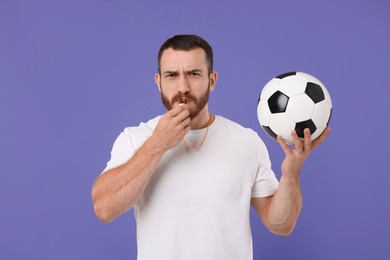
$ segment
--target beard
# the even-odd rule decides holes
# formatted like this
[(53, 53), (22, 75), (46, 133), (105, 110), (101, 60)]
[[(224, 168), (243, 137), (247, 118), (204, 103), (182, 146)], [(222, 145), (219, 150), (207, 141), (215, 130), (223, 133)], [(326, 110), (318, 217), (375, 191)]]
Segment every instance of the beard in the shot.
[(166, 96), (164, 95), (163, 91), (163, 87), (160, 81), (161, 91), (161, 96), (162, 102), (165, 107), (168, 111), (172, 109), (173, 108), (173, 104), (183, 98), (190, 99), (191, 103), (195, 104), (195, 108), (191, 108), (190, 111), (190, 116), (189, 116), (191, 120), (197, 117), (199, 114), (205, 107), (208, 102), (209, 98), (210, 91), (209, 86), (204, 94), (203, 94), (198, 98), (188, 92), (183, 93), (179, 92), (171, 98), (171, 100)]

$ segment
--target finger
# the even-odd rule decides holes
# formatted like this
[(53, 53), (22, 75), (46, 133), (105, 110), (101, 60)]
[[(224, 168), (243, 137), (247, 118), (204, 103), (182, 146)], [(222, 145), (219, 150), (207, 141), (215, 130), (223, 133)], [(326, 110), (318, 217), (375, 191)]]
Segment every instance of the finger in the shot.
[(280, 145), (282, 149), (285, 153), (286, 155), (291, 153), (291, 149), (290, 148), (285, 141), (281, 136), (277, 136), (277, 140)]
[(181, 121), (180, 126), (181, 124), (181, 127), (185, 129), (189, 127), (191, 120), (188, 116), (186, 119), (185, 117), (185, 119)]
[(187, 110), (184, 107), (180, 106), (173, 108), (166, 113), (168, 115), (171, 117), (175, 117), (179, 115), (179, 114), (185, 110)]
[(302, 147), (302, 142), (299, 137), (296, 131), (297, 130), (293, 130), (291, 133), (292, 137), (293, 137), (294, 145), (295, 150), (302, 151), (303, 145)]
[(174, 125), (178, 125), (184, 120), (190, 116), (190, 114), (189, 110), (182, 107), (178, 107), (171, 110), (166, 113), (168, 119), (169, 118), (171, 120)]
[(181, 122), (186, 119), (189, 119), (190, 113), (188, 109), (185, 109), (176, 116), (177, 120), (179, 120), (179, 122)]
[(324, 131), (317, 139), (312, 142), (312, 149), (311, 147), (312, 151), (314, 149), (322, 143), (328, 135), (331, 129), (329, 126), (327, 127), (326, 127)]
[(304, 149), (305, 151), (310, 152), (311, 150), (312, 141), (311, 138), (311, 134), (310, 129), (306, 128), (305, 130), (304, 128)]

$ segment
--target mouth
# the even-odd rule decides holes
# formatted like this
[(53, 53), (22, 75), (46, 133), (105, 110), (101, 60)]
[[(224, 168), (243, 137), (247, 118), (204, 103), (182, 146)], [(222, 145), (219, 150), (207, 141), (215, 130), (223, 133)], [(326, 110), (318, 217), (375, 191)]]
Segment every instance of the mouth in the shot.
[(182, 98), (177, 101), (179, 106), (181, 106), (189, 103), (192, 101), (190, 99)]

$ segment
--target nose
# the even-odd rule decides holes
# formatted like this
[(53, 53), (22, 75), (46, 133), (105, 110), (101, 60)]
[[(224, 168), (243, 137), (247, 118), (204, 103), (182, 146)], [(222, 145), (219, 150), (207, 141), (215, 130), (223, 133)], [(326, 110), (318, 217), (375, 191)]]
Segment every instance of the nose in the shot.
[(183, 93), (190, 92), (190, 88), (188, 80), (186, 76), (182, 75), (180, 78), (180, 80), (178, 82), (177, 91)]

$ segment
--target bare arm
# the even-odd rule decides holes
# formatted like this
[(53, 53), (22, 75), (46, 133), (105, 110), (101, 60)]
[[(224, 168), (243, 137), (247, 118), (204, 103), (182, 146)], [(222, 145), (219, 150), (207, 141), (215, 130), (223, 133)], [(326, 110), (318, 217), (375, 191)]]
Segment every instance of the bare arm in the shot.
[(277, 192), (272, 196), (264, 198), (252, 198), (251, 203), (256, 210), (261, 219), (267, 228), (272, 232), (279, 235), (288, 235), (292, 232), (294, 228), (302, 207), (302, 196), (300, 186), (300, 171), (304, 162), (315, 148), (323, 142), (330, 130), (328, 127), (321, 136), (316, 140), (311, 143), (310, 131), (306, 128), (304, 132), (305, 136), (304, 141), (300, 141), (295, 131), (293, 134), (295, 147), (292, 151), (282, 138), (278, 137), (278, 140), (282, 148), (286, 155), (286, 157), (282, 164), (282, 175)]
[(95, 215), (104, 222), (110, 222), (130, 209), (138, 200), (144, 191), (157, 166), (165, 152), (179, 144), (183, 137), (188, 133), (190, 120), (189, 117), (189, 111), (179, 107), (168, 111), (159, 121), (151, 137), (143, 144), (129, 161), (120, 166), (110, 170), (98, 177), (92, 188), (92, 198), (94, 205)]

